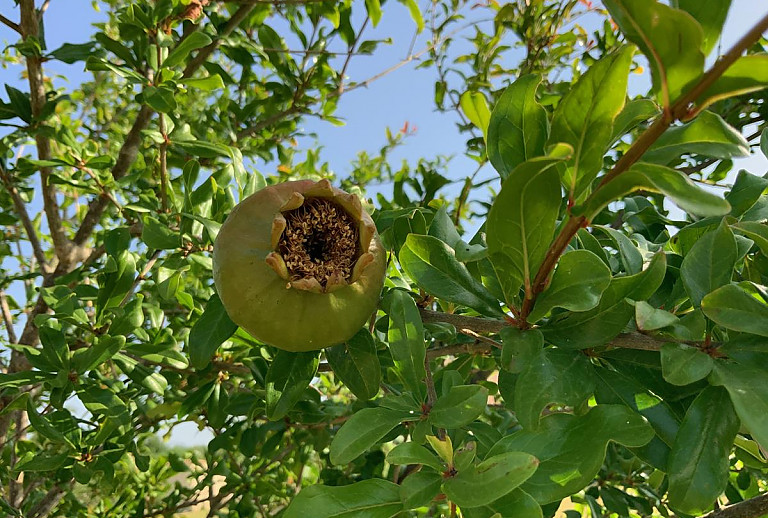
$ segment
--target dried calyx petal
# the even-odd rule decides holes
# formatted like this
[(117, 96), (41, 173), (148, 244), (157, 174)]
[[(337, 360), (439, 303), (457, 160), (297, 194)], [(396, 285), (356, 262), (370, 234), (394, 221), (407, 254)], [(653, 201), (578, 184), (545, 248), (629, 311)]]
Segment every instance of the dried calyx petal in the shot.
[(292, 287), (312, 291), (332, 291), (352, 282), (353, 272), (357, 261), (360, 256), (358, 223), (349, 215), (347, 211), (332, 199), (316, 197), (306, 197), (298, 207), (283, 211), (281, 216), (285, 222), (285, 227), (278, 240), (276, 252), (280, 254), (287, 270), (289, 283)]

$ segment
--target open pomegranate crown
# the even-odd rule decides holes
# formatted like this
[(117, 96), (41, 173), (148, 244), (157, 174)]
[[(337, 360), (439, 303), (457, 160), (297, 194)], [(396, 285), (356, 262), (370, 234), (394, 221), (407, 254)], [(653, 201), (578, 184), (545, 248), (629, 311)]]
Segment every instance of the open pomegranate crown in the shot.
[(294, 192), (280, 208), (273, 221), (271, 233), (271, 251), (266, 258), (266, 262), (279, 276), (287, 281), (287, 287), (319, 293), (329, 293), (349, 285), (357, 281), (366, 267), (374, 261), (374, 255), (369, 250), (376, 230), (375, 224), (364, 212), (360, 201), (357, 196), (333, 188), (327, 179), (322, 179), (304, 193)]

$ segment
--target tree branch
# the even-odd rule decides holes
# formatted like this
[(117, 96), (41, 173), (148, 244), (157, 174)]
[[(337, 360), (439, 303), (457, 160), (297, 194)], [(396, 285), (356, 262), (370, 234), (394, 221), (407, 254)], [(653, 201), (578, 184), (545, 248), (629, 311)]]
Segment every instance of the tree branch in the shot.
[(21, 29), (20, 25), (7, 18), (1, 14), (0, 15), (0, 22), (13, 30), (18, 33), (21, 34)]
[(0, 177), (11, 197), (17, 214), (22, 223), (33, 251), (34, 256), (40, 265), (41, 269), (44, 274), (48, 273), (49, 267), (38, 236), (25, 205), (17, 189), (13, 184), (9, 175), (0, 164)]
[(763, 494), (712, 512), (704, 516), (704, 518), (758, 518), (768, 515), (768, 492)]
[(6, 326), (9, 342), (13, 344), (18, 343), (15, 331), (13, 327), (13, 320), (7, 300), (7, 298), (4, 291), (0, 291), (0, 308), (5, 326)]
[(209, 57), (220, 45), (223, 39), (234, 31), (245, 19), (256, 6), (256, 3), (250, 4), (242, 4), (238, 9), (231, 17), (222, 31), (219, 37), (207, 46), (201, 49), (197, 54), (187, 65), (183, 73), (184, 78), (191, 77), (194, 73)]
[[(598, 192), (600, 188), (630, 168), (667, 129), (675, 120), (685, 120), (696, 114), (693, 104), (741, 55), (744, 51), (757, 41), (768, 28), (768, 15), (766, 15), (705, 73), (693, 87), (679, 98), (648, 128), (640, 136), (607, 174), (602, 177), (598, 187), (587, 199), (584, 205), (588, 206)], [(547, 287), (550, 276), (559, 258), (578, 230), (589, 223), (585, 215), (569, 218), (557, 237), (550, 246), (542, 263), (526, 295), (521, 311), (520, 322), (522, 326), (528, 325), (525, 320), (532, 309), (537, 296)]]
[[(51, 168), (47, 167), (40, 168), (44, 210), (47, 218), (49, 230), (59, 262), (67, 265), (73, 261), (72, 245), (67, 236), (63, 227), (55, 189), (49, 182)], [(32, 116), (38, 118), (46, 102), (46, 96), (41, 57), (29, 54), (26, 58)], [(21, 30), (24, 41), (38, 37), (41, 23), (34, 5), (34, 0), (20, 0), (21, 24)], [(37, 148), (38, 160), (49, 160), (51, 156), (50, 140), (37, 131), (35, 138)]]

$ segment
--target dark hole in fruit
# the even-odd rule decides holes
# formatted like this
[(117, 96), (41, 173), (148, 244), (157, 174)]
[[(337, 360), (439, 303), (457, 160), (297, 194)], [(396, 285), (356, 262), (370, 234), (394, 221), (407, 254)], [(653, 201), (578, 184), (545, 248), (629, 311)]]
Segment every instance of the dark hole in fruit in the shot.
[(282, 213), (286, 220), (286, 227), (279, 241), (278, 250), (285, 262), (292, 280), (315, 278), (322, 286), (326, 286), (329, 278), (333, 276), (339, 276), (344, 279), (349, 279), (356, 261), (360, 254), (357, 223), (341, 206), (330, 200), (322, 198), (307, 198), (301, 207)]

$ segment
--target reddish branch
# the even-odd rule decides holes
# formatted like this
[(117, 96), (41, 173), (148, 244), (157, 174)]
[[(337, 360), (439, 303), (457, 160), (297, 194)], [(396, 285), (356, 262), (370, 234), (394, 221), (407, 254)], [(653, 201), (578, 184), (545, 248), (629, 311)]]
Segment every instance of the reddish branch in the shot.
[[(602, 179), (599, 186), (585, 202), (587, 206), (599, 191), (599, 189), (629, 169), (668, 128), (671, 124), (678, 120), (686, 120), (696, 113), (693, 105), (702, 95), (743, 53), (747, 49), (757, 41), (768, 28), (768, 15), (766, 15), (708, 70), (690, 90), (675, 101), (671, 107), (665, 109), (663, 114), (647, 129), (640, 136), (607, 174)], [(531, 296), (525, 298), (521, 312), (520, 322), (524, 327), (526, 318), (533, 308), (537, 296), (546, 288), (551, 274), (558, 260), (579, 229), (589, 224), (585, 216), (570, 216), (549, 248), (544, 260), (535, 277), (531, 286)]]

